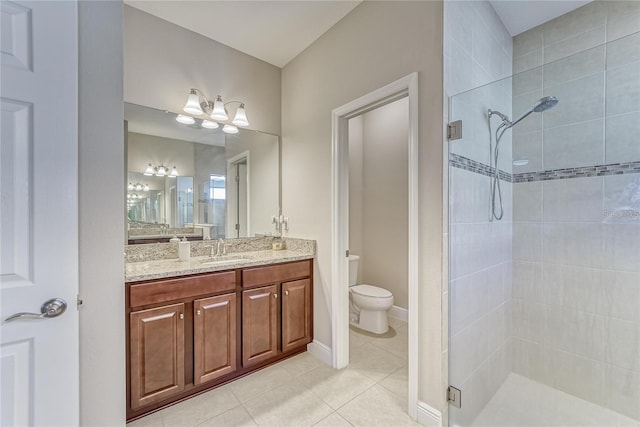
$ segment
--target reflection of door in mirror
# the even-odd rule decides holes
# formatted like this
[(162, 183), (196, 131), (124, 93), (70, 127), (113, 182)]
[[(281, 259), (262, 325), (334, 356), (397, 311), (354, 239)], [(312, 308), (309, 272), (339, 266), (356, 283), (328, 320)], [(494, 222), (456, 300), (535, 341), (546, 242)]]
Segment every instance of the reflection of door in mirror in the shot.
[(193, 183), (193, 177), (189, 176), (181, 176), (177, 178), (177, 221), (175, 227), (180, 228), (189, 227), (193, 227), (193, 202), (194, 198)]
[(169, 192), (169, 207), (168, 214), (167, 218), (168, 222), (172, 228), (176, 228), (177, 219), (177, 196), (176, 185), (170, 187)]
[(226, 179), (225, 175), (215, 174), (211, 174), (208, 181), (202, 184), (202, 198), (199, 202), (199, 220), (201, 224), (210, 225), (208, 232), (210, 237), (214, 239), (227, 238), (225, 227), (226, 219)]
[(240, 154), (229, 159), (228, 162), (227, 172), (230, 178), (228, 181), (227, 219), (227, 235), (231, 237), (239, 237), (250, 236), (251, 231), (249, 225), (249, 196), (250, 192), (249, 179), (249, 168), (250, 160), (248, 151)]

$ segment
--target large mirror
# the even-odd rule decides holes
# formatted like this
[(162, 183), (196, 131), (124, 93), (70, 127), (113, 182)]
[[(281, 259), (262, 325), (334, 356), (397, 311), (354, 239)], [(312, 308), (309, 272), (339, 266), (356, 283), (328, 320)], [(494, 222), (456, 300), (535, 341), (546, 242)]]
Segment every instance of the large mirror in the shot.
[(126, 197), (127, 240), (129, 244), (165, 242), (174, 236), (191, 240), (247, 237), (268, 234), (273, 231), (272, 216), (280, 214), (280, 141), (278, 136), (241, 128), (237, 134), (228, 134), (219, 129), (205, 129), (197, 118), (195, 124), (186, 125), (176, 122), (177, 114), (133, 104), (125, 103), (127, 158), (127, 180)]

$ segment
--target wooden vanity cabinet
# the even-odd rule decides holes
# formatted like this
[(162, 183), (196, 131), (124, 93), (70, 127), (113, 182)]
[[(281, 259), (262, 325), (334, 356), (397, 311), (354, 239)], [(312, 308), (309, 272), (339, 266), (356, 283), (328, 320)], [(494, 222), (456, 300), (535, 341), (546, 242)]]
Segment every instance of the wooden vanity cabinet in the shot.
[(130, 342), (131, 404), (133, 410), (159, 401), (183, 391), (185, 387), (184, 364), (184, 318), (185, 304), (181, 303), (130, 313)]
[(286, 352), (312, 342), (312, 310), (311, 279), (303, 279), (294, 281), (288, 282), (282, 284), (282, 351)]
[(236, 355), (237, 332), (236, 321), (236, 294), (232, 293), (198, 300), (194, 301), (194, 327), (193, 331), (194, 337), (194, 384), (201, 384), (234, 372), (237, 366)]
[(243, 367), (250, 367), (281, 354), (302, 348), (312, 341), (312, 298), (311, 279), (312, 265), (310, 260), (295, 262), (243, 270), (243, 287), (242, 342), (243, 354), (242, 361)]
[(235, 271), (216, 273), (128, 284), (127, 289), (128, 361), (128, 420), (132, 418), (196, 391), (197, 387), (203, 384), (234, 373), (238, 367), (237, 352), (239, 322), (236, 294), (239, 290), (239, 274)]
[(278, 355), (279, 306), (278, 301), (278, 289), (275, 285), (243, 291), (242, 340), (243, 355), (242, 363), (245, 367), (254, 365)]
[(239, 377), (305, 350), (308, 343), (312, 341), (312, 259), (280, 264), (127, 284), (127, 373), (128, 377), (127, 400), (127, 420), (131, 421), (153, 411)]

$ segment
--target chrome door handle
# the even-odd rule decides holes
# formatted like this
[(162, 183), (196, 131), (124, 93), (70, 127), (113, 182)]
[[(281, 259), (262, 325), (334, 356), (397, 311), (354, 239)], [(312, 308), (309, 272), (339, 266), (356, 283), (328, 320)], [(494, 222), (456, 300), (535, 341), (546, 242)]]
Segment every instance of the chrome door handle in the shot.
[(66, 301), (60, 298), (54, 298), (44, 302), (40, 308), (41, 314), (24, 312), (16, 313), (4, 319), (4, 322), (7, 322), (19, 319), (37, 319), (57, 317), (66, 311), (67, 305)]

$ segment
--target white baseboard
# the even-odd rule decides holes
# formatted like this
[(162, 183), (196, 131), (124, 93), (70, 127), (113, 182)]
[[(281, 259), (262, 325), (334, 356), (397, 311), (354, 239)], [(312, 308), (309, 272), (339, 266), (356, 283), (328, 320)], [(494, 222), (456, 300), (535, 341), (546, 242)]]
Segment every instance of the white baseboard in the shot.
[(408, 310), (394, 305), (390, 308), (388, 312), (388, 316), (406, 322), (408, 322)]
[(307, 345), (307, 351), (322, 362), (328, 366), (332, 366), (332, 352), (330, 348), (324, 344), (315, 340)]
[(418, 401), (417, 408), (417, 420), (420, 425), (432, 427), (442, 427), (442, 413), (424, 402)]

